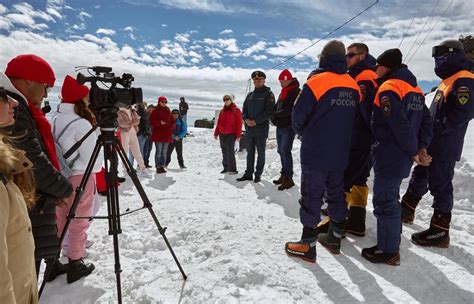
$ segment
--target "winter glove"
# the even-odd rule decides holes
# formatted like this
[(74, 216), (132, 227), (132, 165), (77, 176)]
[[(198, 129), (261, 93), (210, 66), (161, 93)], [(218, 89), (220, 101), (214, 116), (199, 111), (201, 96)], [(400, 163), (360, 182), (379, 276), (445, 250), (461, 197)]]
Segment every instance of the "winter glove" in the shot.
[(240, 147), (239, 148), (240, 144), (239, 146), (239, 141), (235, 141), (234, 148), (234, 152), (238, 152)]

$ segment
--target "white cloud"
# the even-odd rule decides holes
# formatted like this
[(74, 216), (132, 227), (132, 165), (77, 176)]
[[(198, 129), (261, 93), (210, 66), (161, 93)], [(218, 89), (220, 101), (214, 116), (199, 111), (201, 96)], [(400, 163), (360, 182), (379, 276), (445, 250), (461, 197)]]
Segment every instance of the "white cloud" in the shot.
[(124, 31), (128, 31), (133, 32), (134, 30), (132, 26), (128, 26), (124, 28)]
[(110, 35), (108, 36), (112, 35), (115, 35), (116, 33), (116, 31), (112, 29), (101, 28), (97, 30), (96, 33), (97, 34)]
[(39, 10), (35, 10), (30, 4), (26, 3), (19, 3), (21, 4), (16, 4), (13, 6), (14, 10), (26, 16), (28, 16), (32, 18), (40, 18), (46, 21), (50, 21), (55, 22), (55, 20), (48, 14), (44, 12)]
[(7, 11), (8, 13), (8, 10), (4, 5), (0, 4), (0, 15), (2, 15), (6, 13)]
[(59, 19), (63, 19), (63, 17), (58, 10), (52, 7), (47, 7), (46, 11), (47, 11), (48, 14), (55, 17)]
[(8, 21), (13, 24), (16, 24), (28, 27), (32, 29), (41, 30), (48, 28), (48, 26), (47, 25), (43, 23), (37, 24), (32, 17), (28, 15), (22, 14), (12, 13), (14, 14), (9, 14), (5, 16)]
[(233, 33), (233, 30), (230, 29), (226, 29), (222, 31), (218, 34), (222, 35), (231, 34)]
[(161, 24), (162, 27), (168, 27), (168, 25), (166, 24)]
[(189, 37), (190, 39), (190, 34), (188, 33), (183, 33), (179, 34), (176, 34), (175, 39), (176, 40), (179, 42), (184, 43), (188, 43), (190, 42)]
[(12, 24), (9, 20), (2, 18), (0, 20), (0, 30), (11, 30), (9, 29), (13, 26)]
[(236, 39), (233, 38), (229, 39), (216, 39), (206, 38), (205, 37), (204, 42), (205, 43), (212, 46), (216, 46), (224, 49), (230, 52), (234, 52), (235, 53), (239, 52), (239, 48), (238, 48)]
[(247, 37), (255, 37), (258, 35), (254, 33), (245, 33), (244, 36)]
[(269, 58), (265, 55), (256, 55), (252, 57), (254, 60), (259, 61), (266, 60)]
[(263, 41), (260, 41), (250, 47), (243, 50), (242, 53), (243, 56), (249, 56), (256, 52), (262, 51), (266, 48), (267, 44), (267, 43)]
[(226, 12), (226, 9), (223, 4), (221, 0), (160, 0), (160, 4), (173, 8), (183, 9), (188, 10), (193, 10), (209, 12)]
[(79, 23), (81, 24), (76, 24), (71, 27), (75, 30), (84, 30), (86, 27), (85, 23)]
[(85, 18), (92, 18), (92, 15), (84, 11), (82, 11), (78, 14), (78, 18), (82, 21), (84, 22), (85, 20)]

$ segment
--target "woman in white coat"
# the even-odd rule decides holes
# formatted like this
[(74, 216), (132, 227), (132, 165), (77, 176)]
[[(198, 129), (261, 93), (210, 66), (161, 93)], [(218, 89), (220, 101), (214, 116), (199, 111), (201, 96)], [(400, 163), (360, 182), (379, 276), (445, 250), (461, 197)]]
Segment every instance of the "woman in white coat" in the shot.
[[(53, 132), (56, 140), (64, 152), (68, 150), (86, 134), (92, 127), (95, 123), (95, 118), (92, 112), (88, 108), (88, 97), (89, 89), (84, 85), (80, 85), (72, 76), (66, 76), (63, 85), (61, 93), (62, 97), (62, 101), (59, 107), (59, 112), (53, 123)], [(68, 231), (68, 244), (67, 255), (69, 259), (69, 265), (67, 275), (67, 282), (71, 283), (81, 278), (90, 274), (95, 268), (93, 264), (85, 264), (82, 259), (85, 254), (85, 244), (87, 237), (86, 233), (90, 225), (90, 221), (86, 219), (75, 219), (71, 221)], [(75, 189), (80, 184), (96, 143), (97, 139), (97, 134), (93, 132), (67, 160), (68, 164), (72, 170), (72, 174), (68, 179)], [(76, 210), (76, 216), (83, 217), (87, 217), (92, 215), (96, 192), (96, 187), (95, 174), (91, 174), (87, 182)], [(58, 236), (60, 236), (64, 228), (72, 202), (71, 200), (66, 207), (56, 209), (58, 232)], [(100, 171), (103, 164), (102, 153), (99, 153), (98, 158), (91, 173), (96, 173)]]

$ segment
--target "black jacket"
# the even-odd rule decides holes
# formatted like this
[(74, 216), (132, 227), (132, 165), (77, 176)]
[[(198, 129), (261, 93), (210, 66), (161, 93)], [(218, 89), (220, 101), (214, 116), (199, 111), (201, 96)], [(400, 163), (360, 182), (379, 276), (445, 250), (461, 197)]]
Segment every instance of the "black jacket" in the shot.
[(151, 136), (152, 131), (151, 133), (150, 117), (150, 113), (143, 107), (139, 106), (137, 110), (137, 112), (140, 117), (139, 129), (137, 133), (137, 136), (145, 135), (146, 136)]
[(183, 101), (179, 103), (179, 111), (181, 116), (187, 115), (187, 114), (189, 107), (187, 102)]
[(269, 87), (263, 86), (263, 87), (256, 89), (248, 94), (244, 102), (243, 107), (243, 111), (242, 115), (244, 120), (249, 119), (255, 120), (257, 126), (253, 127), (250, 127), (245, 124), (245, 127), (247, 134), (257, 134), (261, 135), (268, 136), (269, 126), (269, 121), (272, 114), (275, 103), (275, 99), (274, 95)]
[(11, 127), (12, 137), (17, 138), (13, 143), (16, 148), (25, 151), (28, 158), (33, 164), (34, 175), (37, 192), (37, 201), (34, 207), (29, 211), (35, 243), (35, 260), (40, 260), (46, 258), (54, 257), (59, 254), (59, 241), (57, 237), (56, 216), (56, 204), (57, 200), (70, 196), (73, 190), (72, 186), (68, 180), (58, 172), (48, 158), (45, 146), (33, 118), (29, 112), (27, 102), (20, 96), (10, 92), (6, 93), (20, 102), (16, 110), (16, 119), (14, 125)]
[(298, 85), (289, 92), (284, 100), (281, 99), (281, 93), (276, 104), (275, 105), (271, 120), (273, 124), (277, 127), (281, 127), (283, 128), (292, 126), (291, 118), (292, 114), (293, 107), (296, 99), (300, 92), (299, 83), (295, 77), (289, 86)]

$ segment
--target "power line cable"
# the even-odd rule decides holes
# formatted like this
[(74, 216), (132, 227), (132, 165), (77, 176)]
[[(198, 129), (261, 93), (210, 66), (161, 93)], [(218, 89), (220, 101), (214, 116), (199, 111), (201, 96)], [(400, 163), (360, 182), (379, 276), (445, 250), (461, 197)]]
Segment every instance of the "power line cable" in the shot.
[(270, 68), (270, 70), (275, 68), (291, 60), (297, 56), (304, 52), (318, 43), (334, 33), (367, 11), (377, 4), (378, 4), (379, 0), (376, 0), (376, 1), (360, 12), (327, 34), (299, 52), (285, 60), (277, 64)]
[(404, 34), (403, 35), (401, 40), (398, 46), (399, 49), (400, 47), (406, 36), (406, 35), (411, 27), (416, 17), (416, 14), (412, 19), (410, 24), (407, 28)]
[(409, 50), (405, 55), (406, 59), (408, 57), (414, 46), (415, 46), (424, 30), (424, 29), (431, 18), (433, 17), (435, 9), (436, 9), (439, 3), (439, 0), (437, 0), (437, 1), (430, 14), (430, 15), (423, 25), (422, 29), (421, 30), (416, 37), (416, 38)]
[(412, 59), (420, 48), (424, 43), (438, 23), (448, 10), (454, 1), (455, 0), (452, 0), (448, 5), (441, 15), (439, 17), (420, 44), (406, 63), (408, 64)]

